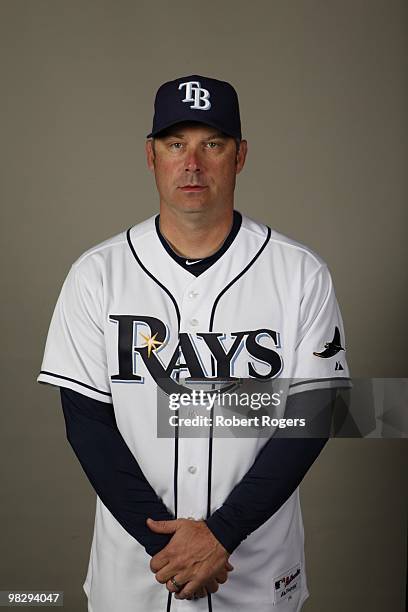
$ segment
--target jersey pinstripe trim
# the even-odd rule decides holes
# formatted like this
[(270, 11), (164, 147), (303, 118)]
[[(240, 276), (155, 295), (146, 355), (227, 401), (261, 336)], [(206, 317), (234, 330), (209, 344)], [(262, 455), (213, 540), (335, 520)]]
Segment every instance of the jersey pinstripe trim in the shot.
[(302, 385), (315, 383), (337, 381), (351, 381), (350, 377), (332, 377), (330, 378), (320, 378), (303, 380), (289, 385), (289, 388), (297, 387)]
[(219, 294), (214, 302), (211, 314), (209, 327), (209, 331), (212, 331), (215, 313), (216, 308), (220, 299), (229, 288), (249, 270), (261, 254), (265, 248), (270, 239), (271, 233), (271, 229), (272, 228), (268, 227), (267, 236), (262, 245), (258, 251), (252, 259), (242, 271), (233, 279), (227, 284)]
[[(75, 379), (55, 373), (43, 370), (41, 370), (40, 372), (40, 376), (41, 374), (49, 376), (63, 380), (72, 382), (80, 386), (91, 390), (98, 393), (102, 394), (102, 395), (111, 397), (112, 395), (110, 392), (102, 391), (85, 383), (83, 383)], [(42, 382), (44, 381), (40, 381), (38, 382)]]
[(180, 315), (180, 311), (176, 301), (174, 297), (168, 289), (147, 269), (138, 256), (134, 247), (131, 240), (130, 234), (131, 228), (129, 228), (126, 233), (127, 239), (128, 244), (135, 259), (143, 271), (164, 291), (170, 298), (175, 308), (177, 317), (178, 325), (178, 333), (180, 328), (180, 322), (181, 318)]
[(289, 385), (287, 395), (289, 396), (300, 393), (317, 389), (332, 388), (332, 389), (339, 388), (352, 388), (353, 386), (352, 381), (350, 377), (332, 377), (330, 378), (320, 378), (303, 380)]
[[(252, 266), (263, 252), (271, 237), (271, 228), (267, 227), (267, 235), (263, 243), (256, 254), (243, 270), (233, 279), (228, 283), (218, 295), (214, 302), (210, 318), (209, 331), (212, 332), (214, 321), (216, 308), (222, 296), (229, 290), (231, 286), (245, 274)], [(212, 406), (210, 415), (211, 423), (209, 432), (208, 465), (207, 510), (207, 519), (211, 514), (211, 498), (212, 476), (212, 461), (213, 439), (214, 406)], [(212, 612), (212, 600), (210, 592), (208, 595), (208, 612)], [(211, 362), (212, 376), (215, 376), (215, 365), (213, 357), (211, 357)]]
[[(164, 285), (146, 268), (138, 256), (131, 240), (130, 234), (131, 228), (129, 228), (126, 234), (129, 247), (136, 261), (143, 271), (169, 296), (174, 306), (176, 312), (178, 328), (178, 332), (179, 334), (181, 317), (179, 308), (175, 298), (165, 285)], [(174, 452), (174, 482), (173, 486), (174, 494), (174, 506), (175, 518), (177, 518), (178, 498), (178, 492), (177, 488), (178, 478), (178, 450), (179, 430), (178, 419), (175, 427)], [(172, 601), (171, 594), (169, 594), (167, 605), (167, 611), (169, 612), (171, 608), (171, 603)], [(175, 414), (178, 415), (178, 409)]]

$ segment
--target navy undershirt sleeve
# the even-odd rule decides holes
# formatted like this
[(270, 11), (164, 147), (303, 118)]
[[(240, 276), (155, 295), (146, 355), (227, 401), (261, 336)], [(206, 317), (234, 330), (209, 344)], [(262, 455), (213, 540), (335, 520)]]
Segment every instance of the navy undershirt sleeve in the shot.
[[(148, 482), (136, 460), (118, 430), (112, 405), (95, 400), (66, 388), (61, 388), (61, 397), (68, 439), (94, 489), (104, 504), (127, 532), (143, 545), (147, 553), (152, 556), (165, 547), (171, 536), (153, 533), (146, 525), (146, 518), (150, 516), (156, 520), (170, 520), (174, 518)], [(288, 400), (285, 413), (285, 418), (298, 418), (303, 414), (309, 415), (307, 431), (301, 435), (317, 436), (308, 438), (287, 438), (288, 430), (280, 430), (267, 442), (246, 474), (230, 493), (223, 505), (206, 520), (208, 527), (224, 547), (231, 553), (245, 538), (273, 515), (292, 494), (328, 440), (321, 432), (328, 432), (330, 425), (329, 411), (324, 409), (333, 391), (324, 391), (299, 393)]]
[(156, 520), (170, 520), (174, 518), (148, 482), (136, 460), (119, 431), (114, 414), (113, 405), (98, 401), (66, 388), (60, 388), (62, 405), (66, 426), (67, 438), (97, 494), (103, 503), (126, 531), (142, 545), (151, 557), (164, 548), (170, 540), (170, 535), (153, 533), (146, 525), (146, 519), (150, 517)]
[(289, 498), (301, 482), (303, 478), (324, 447), (328, 439), (336, 390), (327, 389), (300, 393), (288, 398), (284, 418), (305, 418), (306, 428), (294, 428), (291, 434), (287, 429), (278, 429), (261, 450), (252, 466), (231, 492), (222, 506), (215, 511), (206, 521), (208, 527), (228, 552), (232, 553), (244, 539), (269, 519)]

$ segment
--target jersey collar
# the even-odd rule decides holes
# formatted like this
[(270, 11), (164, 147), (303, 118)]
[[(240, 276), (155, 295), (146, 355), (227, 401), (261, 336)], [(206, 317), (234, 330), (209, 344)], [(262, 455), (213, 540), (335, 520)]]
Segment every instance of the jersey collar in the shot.
[(233, 214), (233, 224), (229, 233), (221, 246), (216, 252), (209, 256), (201, 259), (197, 258), (195, 259), (187, 258), (176, 253), (166, 240), (160, 230), (159, 223), (160, 215), (155, 216), (155, 226), (158, 238), (170, 257), (191, 274), (197, 277), (209, 268), (226, 252), (233, 242), (238, 233), (242, 223), (242, 216), (240, 212), (234, 209)]

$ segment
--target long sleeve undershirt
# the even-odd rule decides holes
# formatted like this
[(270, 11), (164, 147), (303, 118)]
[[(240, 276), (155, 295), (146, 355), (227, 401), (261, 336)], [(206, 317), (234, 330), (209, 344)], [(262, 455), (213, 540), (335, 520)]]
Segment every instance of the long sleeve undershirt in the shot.
[[(150, 517), (156, 520), (170, 520), (174, 518), (150, 485), (118, 429), (112, 405), (88, 397), (66, 388), (61, 388), (61, 398), (66, 426), (67, 437), (87, 476), (100, 499), (127, 532), (143, 546), (151, 557), (165, 547), (170, 540), (170, 536), (153, 533), (146, 525), (146, 519)], [(333, 398), (333, 390), (320, 390), (301, 393), (288, 398), (285, 413), (286, 418), (315, 415), (309, 422), (308, 435), (317, 437), (287, 438), (288, 430), (278, 430), (267, 442), (244, 477), (233, 489), (223, 504), (206, 521), (209, 528), (224, 547), (231, 552), (251, 533), (265, 522), (284, 504), (300, 483), (326, 443), (330, 428), (330, 411), (328, 407)]]
[(126, 531), (145, 547), (147, 553), (153, 556), (168, 544), (171, 536), (153, 533), (145, 524), (148, 517), (158, 520), (170, 520), (174, 518), (148, 482), (135, 458), (118, 429), (112, 405), (88, 397), (66, 388), (60, 388), (62, 405), (66, 426), (67, 438), (82, 466), (90, 482), (103, 503)]

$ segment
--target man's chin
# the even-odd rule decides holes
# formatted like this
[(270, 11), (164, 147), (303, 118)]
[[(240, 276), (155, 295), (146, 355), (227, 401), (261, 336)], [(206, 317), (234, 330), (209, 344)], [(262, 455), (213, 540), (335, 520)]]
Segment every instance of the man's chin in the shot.
[(196, 197), (188, 198), (190, 197), (184, 198), (183, 199), (174, 203), (174, 207), (181, 211), (195, 213), (203, 212), (204, 211), (208, 211), (211, 206), (209, 202), (202, 198)]

